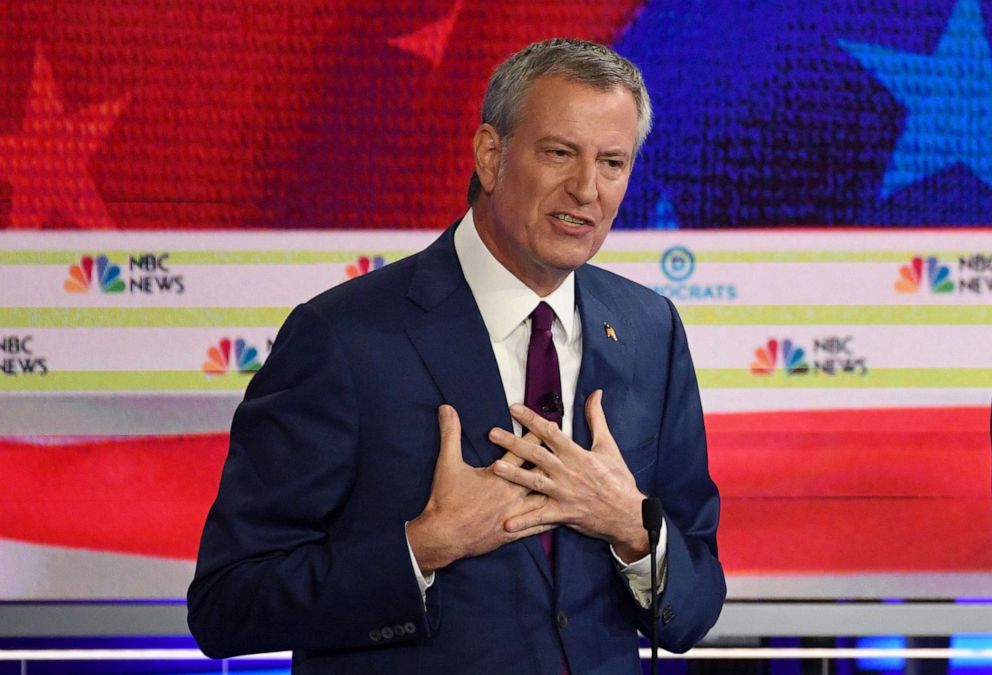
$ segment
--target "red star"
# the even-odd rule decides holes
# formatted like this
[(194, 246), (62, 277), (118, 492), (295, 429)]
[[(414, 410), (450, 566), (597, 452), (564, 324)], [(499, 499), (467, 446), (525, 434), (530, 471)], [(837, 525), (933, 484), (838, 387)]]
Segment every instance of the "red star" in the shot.
[(447, 45), (458, 15), (461, 11), (463, 0), (456, 0), (447, 14), (436, 22), (430, 23), (418, 30), (408, 34), (387, 39), (388, 44), (422, 57), (430, 61), (435, 69), (441, 65)]
[(0, 176), (11, 184), (13, 189), (10, 220), (10, 226), (16, 229), (44, 227), (49, 218), (56, 212), (76, 226), (88, 229), (106, 229), (114, 227), (101, 197), (87, 168), (88, 159), (99, 148), (128, 99), (127, 95), (116, 100), (93, 105), (67, 117), (56, 92), (51, 66), (43, 56), (40, 43), (36, 49), (32, 80), (25, 114), (20, 135), (0, 137)]

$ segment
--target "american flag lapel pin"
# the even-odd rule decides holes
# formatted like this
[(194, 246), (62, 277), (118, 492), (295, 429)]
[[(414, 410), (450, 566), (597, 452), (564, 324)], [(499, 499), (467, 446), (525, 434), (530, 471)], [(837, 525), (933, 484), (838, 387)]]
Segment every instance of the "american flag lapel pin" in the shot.
[(613, 341), (616, 342), (618, 341), (618, 337), (616, 332), (614, 328), (608, 323), (604, 322), (603, 326), (606, 336)]

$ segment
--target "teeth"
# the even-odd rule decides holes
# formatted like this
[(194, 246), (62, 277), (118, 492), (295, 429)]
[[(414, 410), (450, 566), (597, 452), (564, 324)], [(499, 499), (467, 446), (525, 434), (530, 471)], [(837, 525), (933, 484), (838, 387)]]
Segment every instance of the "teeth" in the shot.
[(575, 218), (567, 214), (560, 213), (555, 215), (555, 217), (564, 222), (571, 224), (578, 225), (582, 225), (586, 224), (586, 220)]

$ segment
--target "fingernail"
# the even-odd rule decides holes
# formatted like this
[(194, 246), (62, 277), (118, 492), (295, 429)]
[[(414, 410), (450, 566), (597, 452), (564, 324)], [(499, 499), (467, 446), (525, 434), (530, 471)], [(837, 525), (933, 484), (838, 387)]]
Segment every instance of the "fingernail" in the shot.
[(505, 471), (507, 467), (506, 463), (502, 460), (497, 460), (493, 466), (494, 470), (497, 474), (501, 474)]
[(521, 404), (515, 403), (510, 406), (511, 413), (516, 414), (521, 414), (525, 411), (525, 407)]
[(442, 404), (438, 409), (438, 415), (439, 419), (444, 420), (448, 419), (450, 416), (450, 407), (446, 404)]

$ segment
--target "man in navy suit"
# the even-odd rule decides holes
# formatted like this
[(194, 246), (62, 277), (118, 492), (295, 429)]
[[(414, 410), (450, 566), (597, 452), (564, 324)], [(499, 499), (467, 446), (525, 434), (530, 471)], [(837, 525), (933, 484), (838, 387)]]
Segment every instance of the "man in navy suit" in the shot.
[[(639, 673), (637, 630), (651, 634), (649, 543), (639, 513), (644, 495), (660, 497), (666, 511), (657, 564), (661, 585), (660, 645), (681, 652), (698, 642), (717, 620), (726, 592), (716, 549), (719, 495), (709, 476), (701, 406), (684, 330), (671, 303), (643, 287), (586, 264), (604, 242), (623, 197), (636, 154), (651, 126), (650, 102), (638, 69), (606, 47), (576, 40), (551, 40), (526, 47), (502, 64), (490, 81), (474, 143), (475, 170), (469, 192), (470, 211), (425, 251), (328, 291), (295, 309), (282, 328), (264, 367), (255, 375), (234, 418), (219, 494), (207, 520), (189, 600), (189, 626), (203, 650), (212, 657), (293, 649), (294, 673)], [(554, 361), (554, 392), (526, 408), (540, 335), (548, 336), (539, 359)]]

